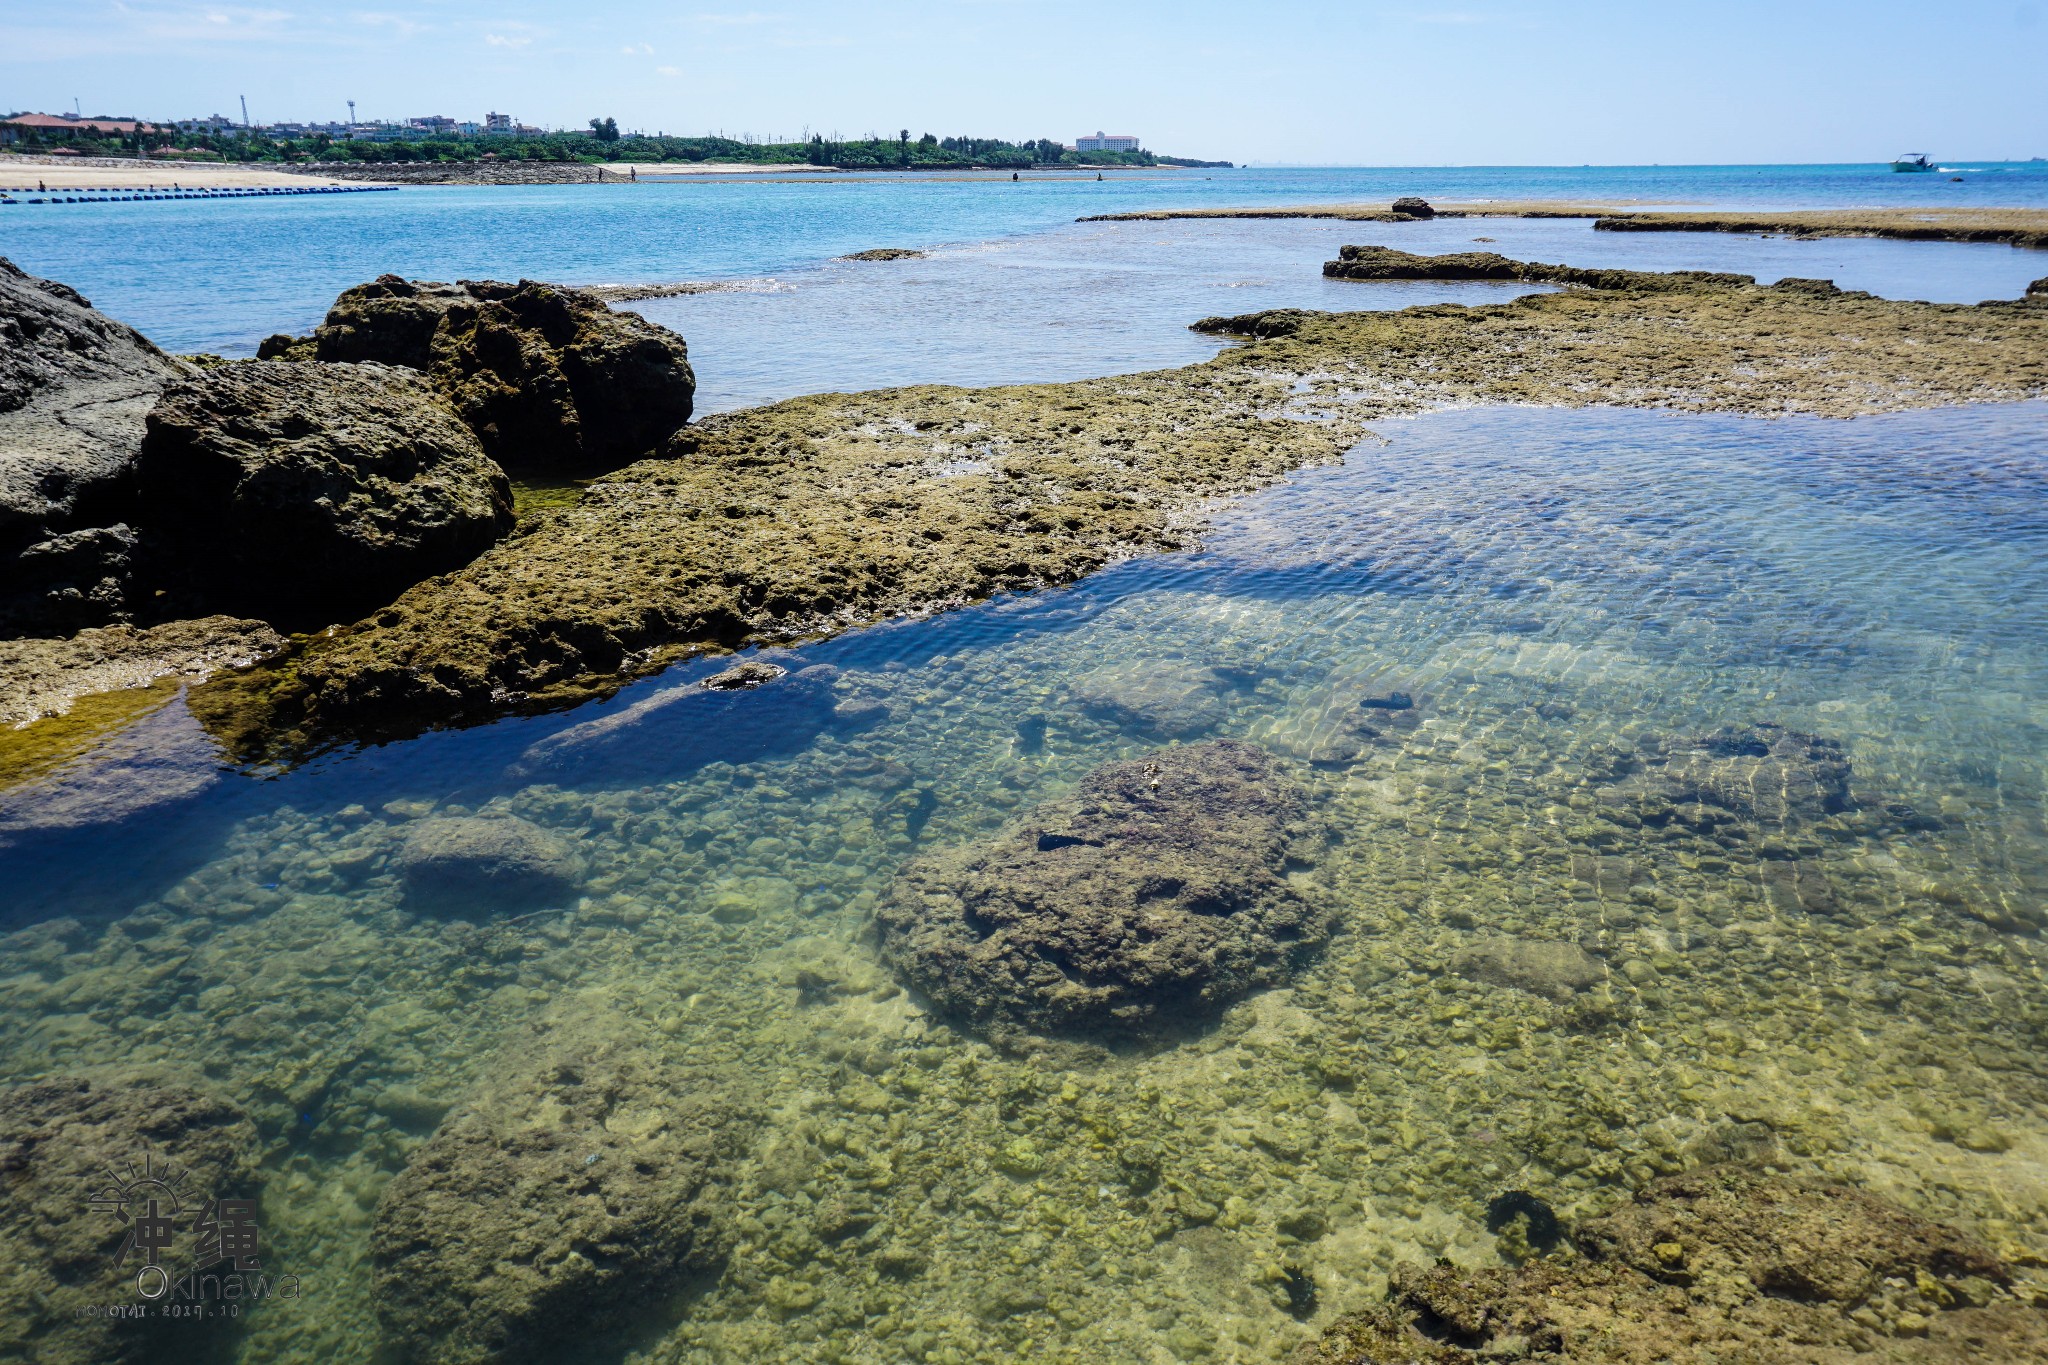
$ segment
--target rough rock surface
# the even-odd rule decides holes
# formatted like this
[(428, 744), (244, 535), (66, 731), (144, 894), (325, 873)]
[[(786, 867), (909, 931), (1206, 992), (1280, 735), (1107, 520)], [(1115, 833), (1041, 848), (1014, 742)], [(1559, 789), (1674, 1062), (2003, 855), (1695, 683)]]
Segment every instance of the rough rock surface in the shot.
[[(1711, 287), (1738, 287), (1755, 284), (1751, 276), (1693, 271), (1661, 273), (1608, 269), (1591, 269), (1516, 260), (1491, 252), (1467, 252), (1433, 256), (1419, 255), (1388, 247), (1349, 245), (1340, 248), (1339, 259), (1324, 264), (1323, 272), (1326, 277), (1359, 280), (1482, 280), (1580, 286), (1603, 290), (1648, 291)], [(1830, 285), (1827, 292), (1842, 295)]]
[(405, 829), (394, 863), (404, 883), (408, 905), (433, 913), (487, 913), (561, 903), (572, 896), (584, 873), (584, 862), (571, 841), (525, 820), (508, 816), (439, 816), (415, 821)]
[(389, 1347), (397, 1359), (433, 1365), (565, 1358), (660, 1314), (670, 1298), (724, 1254), (722, 1170), (739, 1152), (748, 1104), (732, 1082), (681, 1062), (678, 1047), (610, 1008), (576, 1007), (545, 1021), (493, 1062), (490, 1080), (451, 1113), (384, 1190), (371, 1234), (378, 1303)]
[(1436, 211), (1428, 201), (1420, 197), (1408, 196), (1395, 199), (1391, 206), (1391, 213), (1405, 217), (1426, 219), (1436, 217)]
[(1516, 1268), (1402, 1265), (1393, 1276), (1387, 1304), (1342, 1318), (1296, 1356), (1297, 1365), (1462, 1365), (1466, 1362), (1525, 1358), (1620, 1365), (1714, 1365), (1737, 1360), (1765, 1365), (2048, 1359), (2048, 1313), (2008, 1291), (2009, 1271), (1991, 1253), (1958, 1232), (1848, 1187), (1805, 1183), (1747, 1167), (1719, 1166), (1655, 1181), (1623, 1206), (1579, 1226), (1574, 1237), (1584, 1258), (1541, 1259)]
[(875, 913), (882, 957), (941, 1010), (1002, 1034), (1011, 1031), (1090, 1033), (1110, 1040), (1187, 1032), (1251, 991), (1278, 983), (1329, 938), (1333, 916), (1290, 877), (1290, 862), (1315, 856), (1306, 795), (1262, 749), (1237, 740), (1160, 750), (1095, 769), (1070, 798), (1047, 803), (988, 840), (918, 858), (901, 872)]
[[(209, 1198), (250, 1195), (261, 1147), (255, 1125), (230, 1101), (179, 1081), (141, 1076), (66, 1076), (0, 1090), (0, 1318), (0, 1357), (53, 1365), (169, 1359), (168, 1341), (190, 1348), (195, 1356), (212, 1336), (206, 1323), (119, 1322), (80, 1315), (86, 1307), (138, 1302), (133, 1280), (142, 1258), (132, 1250), (124, 1264), (117, 1262), (130, 1225), (119, 1214), (137, 1211), (111, 1176), (140, 1177), (145, 1162), (169, 1184), (182, 1180), (175, 1193), (161, 1185), (136, 1184), (136, 1196), (158, 1199), (158, 1212), (182, 1225), (159, 1263), (177, 1275), (192, 1267), (193, 1236), (189, 1226)], [(94, 1207), (97, 1196), (111, 1192), (115, 1197)]]
[(508, 480), (424, 380), (402, 369), (378, 365), (304, 364), (268, 361), (223, 366), (174, 385), (151, 413), (136, 467), (151, 539), (207, 607), (314, 625), (373, 609), (424, 578), (461, 567), (512, 526)]
[(1122, 662), (1105, 665), (1078, 676), (1069, 689), (1073, 701), (1083, 709), (1163, 738), (1182, 739), (1212, 731), (1225, 719), (1228, 684), (1214, 669), (1180, 660)]
[(830, 665), (810, 665), (787, 673), (779, 666), (751, 660), (692, 683), (662, 689), (606, 715), (573, 725), (528, 747), (510, 769), (520, 779), (637, 784), (656, 779), (671, 780), (712, 762), (744, 763), (802, 750), (827, 728), (850, 728), (856, 718), (840, 716), (832, 686), (840, 671)]
[(132, 461), (142, 437), (144, 415), (166, 383), (190, 371), (133, 330), (93, 310), (88, 300), (62, 284), (28, 275), (0, 257), (0, 633), (67, 630), (114, 620), (127, 606), (133, 537), (124, 523), (132, 508)]
[(656, 452), (691, 416), (695, 382), (682, 338), (631, 313), (613, 311), (595, 294), (529, 281), (412, 282), (389, 275), (342, 293), (316, 334), (317, 355), (324, 361), (376, 361), (425, 371), (498, 462), (515, 469), (587, 474)]
[(863, 262), (883, 262), (910, 259), (924, 259), (930, 254), (926, 251), (902, 248), (876, 248), (847, 254), (839, 259), (846, 261)]

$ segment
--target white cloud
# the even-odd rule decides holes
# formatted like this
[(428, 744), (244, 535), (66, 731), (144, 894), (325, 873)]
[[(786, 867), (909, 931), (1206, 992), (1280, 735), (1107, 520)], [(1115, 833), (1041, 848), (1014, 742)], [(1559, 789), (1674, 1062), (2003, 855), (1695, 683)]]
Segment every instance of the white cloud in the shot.
[(656, 68), (656, 73), (668, 77), (676, 77), (682, 74), (681, 68), (669, 65), (663, 65)]
[(624, 55), (652, 55), (654, 49), (648, 44), (643, 42), (638, 44), (627, 44), (620, 49)]
[(488, 33), (485, 38), (487, 44), (494, 47), (505, 48), (519, 48), (530, 44), (533, 39), (526, 37), (510, 36), (497, 33)]

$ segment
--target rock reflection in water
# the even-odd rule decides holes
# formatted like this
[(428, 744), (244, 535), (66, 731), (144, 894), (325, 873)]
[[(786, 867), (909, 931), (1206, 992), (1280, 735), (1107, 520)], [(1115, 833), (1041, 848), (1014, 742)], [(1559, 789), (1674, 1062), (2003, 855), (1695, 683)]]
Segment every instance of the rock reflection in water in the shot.
[[(1069, 590), (808, 645), (787, 675), (744, 690), (701, 689), (697, 664), (587, 714), (426, 738), (278, 778), (199, 869), (110, 925), (50, 915), (0, 941), (0, 1065), (9, 1084), (121, 1064), (199, 1074), (259, 1132), (269, 1256), (319, 1283), (319, 1297), (251, 1312), (232, 1350), (242, 1359), (368, 1360), (476, 1301), (546, 1314), (545, 1267), (591, 1288), (562, 1319), (591, 1343), (623, 1325), (603, 1305), (656, 1297), (634, 1340), (650, 1365), (754, 1361), (1277, 1360), (1353, 1312), (1522, 1312), (1543, 1275), (1588, 1332), (1611, 1290), (1659, 1321), (1717, 1322), (1702, 1294), (1882, 1359), (1968, 1338), (2025, 1359), (2048, 1233), (2048, 1019), (2040, 938), (2047, 873), (2042, 409), (2024, 406), (1825, 424), (1609, 413), (1473, 412), (1392, 424), (1343, 469), (1310, 472), (1223, 515), (1206, 551), (1127, 564)], [(925, 1011), (866, 937), (887, 889), (921, 858), (992, 846), (1082, 796), (1089, 772), (1222, 740), (1258, 745), (1336, 839), (1316, 863), (1336, 932), (1288, 978), (1219, 1007), (1206, 1029), (1124, 1056), (1032, 1045), (1007, 1053)], [(525, 1228), (488, 1271), (455, 1254), (373, 1333), (378, 1277), (404, 1273), (405, 1190), (455, 1202), (486, 1179), (429, 1174), (491, 1124), (524, 1125), (506, 1188), (579, 1191), (574, 1214)], [(399, 855), (410, 829), (440, 820), (522, 821), (574, 848), (579, 870), (547, 914), (423, 914)], [(1750, 1296), (1740, 1272), (1777, 1255), (1738, 1214), (1766, 1196), (1817, 1251), (1770, 1265), (1889, 1265), (1857, 1304), (1830, 1278), (1814, 1301)], [(633, 1223), (602, 1202), (642, 1176), (598, 1168), (643, 1157), (705, 1212), (685, 1238), (672, 1208)], [(1600, 1285), (1541, 1259), (1535, 1208), (1616, 1239)], [(1667, 1180), (1732, 1161), (1750, 1172), (1698, 1199), (1741, 1202), (1688, 1241)], [(560, 1066), (548, 1047), (590, 1036), (592, 1067)], [(1747, 1351), (1740, 1325), (1701, 1348)]]

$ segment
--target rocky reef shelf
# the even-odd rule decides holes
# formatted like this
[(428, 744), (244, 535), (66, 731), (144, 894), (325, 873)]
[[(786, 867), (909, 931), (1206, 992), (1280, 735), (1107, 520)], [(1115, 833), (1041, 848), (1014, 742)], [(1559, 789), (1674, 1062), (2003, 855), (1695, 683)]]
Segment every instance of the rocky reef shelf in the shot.
[(1597, 203), (1549, 202), (1491, 202), (1430, 204), (1414, 199), (1415, 211), (1372, 205), (1309, 205), (1267, 208), (1163, 210), (1088, 216), (1077, 221), (1162, 221), (1178, 219), (1273, 219), (1318, 218), (1360, 222), (1397, 223), (1436, 218), (1592, 218), (1597, 231), (1717, 232), (1804, 237), (1866, 237), (1898, 240), (2004, 244), (2027, 249), (2048, 249), (2048, 211), (2029, 209), (1892, 208), (1761, 212), (1725, 211), (1663, 211)]

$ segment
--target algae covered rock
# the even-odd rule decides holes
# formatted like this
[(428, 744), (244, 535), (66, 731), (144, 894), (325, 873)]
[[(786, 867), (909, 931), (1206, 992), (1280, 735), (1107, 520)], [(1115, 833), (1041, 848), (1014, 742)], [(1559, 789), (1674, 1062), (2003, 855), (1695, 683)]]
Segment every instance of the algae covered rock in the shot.
[(682, 338), (631, 313), (615, 312), (593, 293), (531, 281), (416, 282), (389, 275), (342, 293), (316, 334), (317, 355), (324, 361), (376, 361), (426, 372), (497, 461), (518, 469), (586, 473), (609, 469), (655, 452), (691, 416), (695, 382)]
[(1283, 982), (1332, 932), (1332, 914), (1290, 876), (1290, 860), (1315, 856), (1314, 835), (1306, 794), (1263, 749), (1242, 742), (1225, 740), (1161, 750), (1094, 770), (1070, 798), (1047, 803), (987, 840), (923, 857), (904, 868), (875, 912), (882, 957), (942, 1011), (995, 1031), (1078, 1032), (1133, 1038), (1187, 1031), (1253, 990)]
[(1925, 1272), (1948, 1278), (1978, 1277), (2003, 1283), (2010, 1275), (1996, 1256), (1955, 1229), (1922, 1219), (1870, 1194), (1840, 1185), (1811, 1185), (1753, 1168), (1721, 1165), (1655, 1181), (1626, 1204), (1581, 1228), (1577, 1241), (1588, 1257), (1623, 1263), (1652, 1278), (1684, 1286), (1736, 1281), (1769, 1296), (1853, 1308), (1868, 1299), (1888, 1276)]
[(567, 1358), (658, 1316), (689, 1277), (714, 1267), (725, 1251), (723, 1170), (740, 1154), (749, 1108), (729, 1079), (679, 1062), (673, 1044), (607, 1009), (575, 1007), (542, 1023), (493, 1062), (490, 1081), (451, 1112), (383, 1192), (375, 1215), (371, 1252), (387, 1344), (397, 1359), (438, 1365)]
[(1296, 1355), (1296, 1365), (1444, 1365), (1532, 1356), (1580, 1362), (1795, 1365), (1834, 1360), (1917, 1361), (2034, 1360), (2048, 1358), (2048, 1313), (2007, 1290), (2011, 1274), (1994, 1255), (1958, 1231), (1846, 1186), (1805, 1182), (1753, 1167), (1716, 1166), (1654, 1181), (1616, 1209), (1588, 1220), (1574, 1231), (1579, 1258), (1540, 1258), (1517, 1267), (1403, 1264), (1394, 1269), (1386, 1303), (1339, 1319)]
[(179, 578), (212, 609), (321, 622), (375, 608), (422, 579), (463, 566), (512, 525), (509, 483), (447, 406), (420, 377), (395, 367), (268, 361), (221, 366), (173, 386), (151, 413), (136, 469), (150, 534)]
[(133, 460), (143, 435), (143, 417), (166, 384), (190, 371), (133, 330), (94, 310), (87, 299), (63, 284), (29, 275), (0, 257), (0, 631), (35, 630), (67, 631), (116, 619), (128, 608), (134, 539), (131, 531)]
[(87, 1312), (117, 1304), (141, 1304), (135, 1277), (149, 1257), (128, 1239), (151, 1202), (175, 1226), (154, 1261), (175, 1277), (192, 1270), (196, 1253), (193, 1225), (213, 1198), (250, 1196), (261, 1147), (255, 1125), (232, 1101), (180, 1081), (136, 1075), (108, 1077), (63, 1076), (0, 1091), (0, 1336), (0, 1358), (62, 1365), (197, 1357), (217, 1335), (223, 1319), (117, 1320)]
[(441, 914), (485, 913), (562, 903), (572, 897), (584, 873), (584, 862), (571, 841), (515, 816), (438, 816), (417, 821), (408, 826), (393, 860), (405, 887), (407, 903), (414, 908)]

